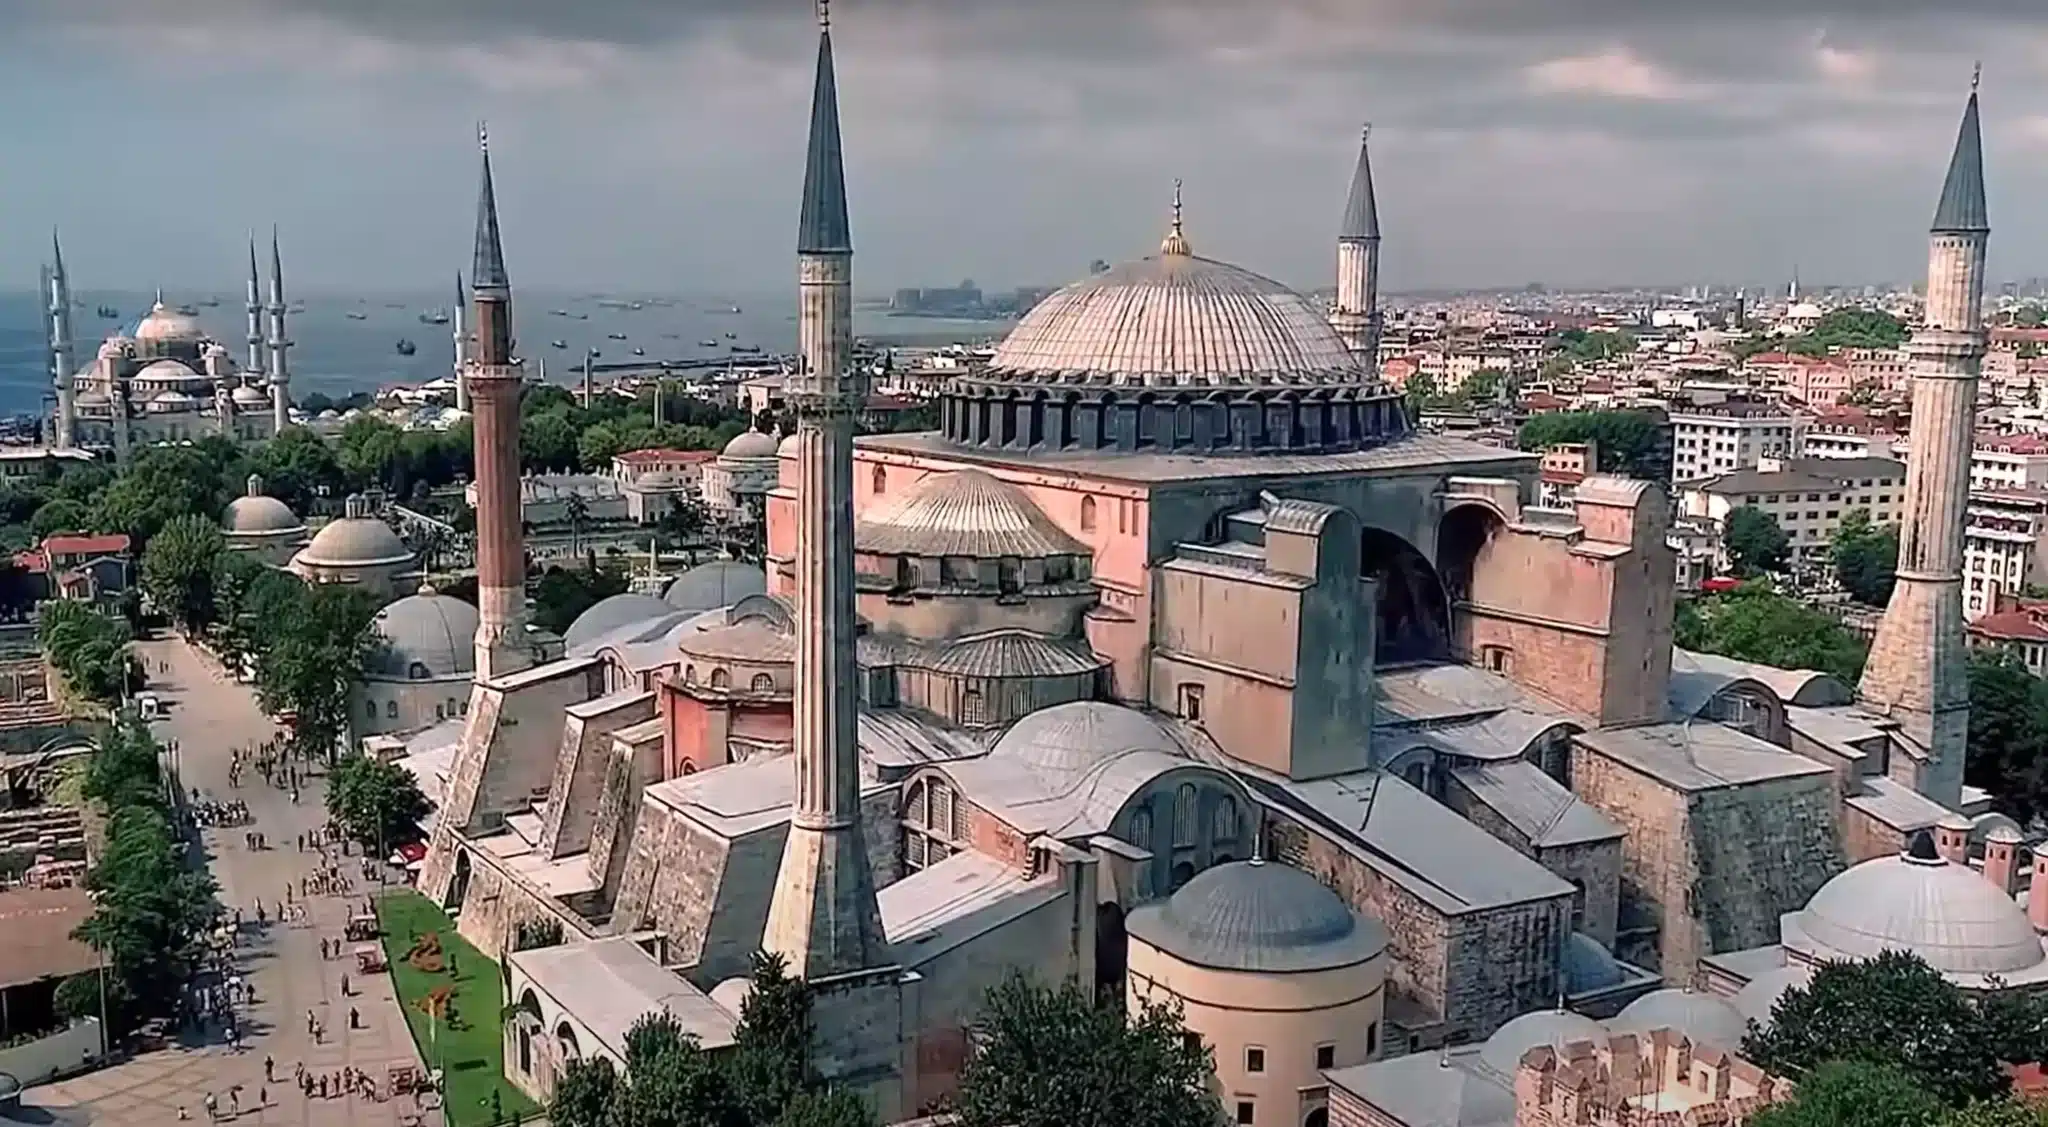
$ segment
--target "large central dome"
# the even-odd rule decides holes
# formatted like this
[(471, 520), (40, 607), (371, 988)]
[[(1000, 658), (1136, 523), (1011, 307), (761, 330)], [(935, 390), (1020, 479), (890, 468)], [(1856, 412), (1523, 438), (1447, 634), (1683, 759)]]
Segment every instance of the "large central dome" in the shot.
[(1002, 342), (991, 361), (989, 375), (1072, 382), (1172, 387), (1303, 386), (1358, 383), (1368, 377), (1321, 313), (1305, 298), (1277, 282), (1232, 265), (1186, 254), (1161, 253), (1073, 283), (1039, 303)]

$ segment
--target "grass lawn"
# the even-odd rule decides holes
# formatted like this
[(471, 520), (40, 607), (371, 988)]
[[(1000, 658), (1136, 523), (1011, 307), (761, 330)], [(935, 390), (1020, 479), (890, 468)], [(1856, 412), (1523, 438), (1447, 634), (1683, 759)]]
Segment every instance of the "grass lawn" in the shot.
[[(528, 1119), (538, 1110), (535, 1104), (503, 1078), (502, 985), (500, 969), (457, 935), (453, 921), (427, 898), (415, 892), (403, 891), (386, 895), (375, 904), (395, 989), (423, 1060), (444, 1070), (445, 1112), (450, 1127), (485, 1127), (492, 1123), (491, 1092), (497, 1091), (505, 1121), (516, 1111)], [(430, 975), (414, 966), (406, 957), (420, 935), (437, 933), (444, 952), (453, 955), (455, 976), (444, 970)], [(454, 1024), (433, 1021), (420, 1007), (420, 998), (452, 981)]]

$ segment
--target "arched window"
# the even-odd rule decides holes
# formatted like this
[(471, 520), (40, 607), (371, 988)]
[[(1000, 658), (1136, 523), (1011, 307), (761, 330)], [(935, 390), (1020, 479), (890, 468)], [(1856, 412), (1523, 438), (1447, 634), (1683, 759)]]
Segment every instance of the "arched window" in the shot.
[(697, 772), (697, 766), (691, 761), (686, 759), (682, 762), (680, 773), (685, 776), (692, 775)]
[(878, 497), (886, 493), (886, 476), (885, 467), (878, 465), (872, 469), (871, 479), (872, 487), (872, 493)]
[(721, 690), (729, 688), (730, 684), (730, 676), (727, 670), (723, 668), (716, 668), (712, 673), (710, 679), (710, 688)]
[(376, 701), (372, 700), (366, 700), (366, 714), (368, 719), (374, 720), (378, 718), (378, 710)]
[(899, 591), (908, 591), (914, 589), (917, 585), (917, 567), (910, 556), (898, 556), (895, 562), (895, 588)]
[(1197, 844), (1197, 826), (1199, 799), (1197, 788), (1191, 783), (1184, 783), (1177, 789), (1174, 813), (1174, 834), (1173, 843), (1176, 848), (1189, 848)]
[(903, 842), (903, 861), (907, 869), (916, 870), (941, 861), (956, 851), (954, 844), (960, 833), (956, 791), (945, 782), (934, 779), (913, 785), (907, 795), (902, 816)]
[(751, 690), (758, 693), (772, 692), (774, 688), (774, 682), (771, 675), (764, 673), (758, 673), (751, 678)]
[(1237, 843), (1239, 836), (1238, 814), (1236, 800), (1230, 795), (1220, 795), (1217, 800), (1214, 811), (1212, 844), (1222, 846)]
[(977, 689), (970, 688), (963, 690), (961, 697), (961, 723), (971, 725), (986, 723), (986, 708), (983, 694)]
[(418, 680), (428, 679), (431, 675), (427, 666), (420, 662), (411, 662), (408, 668), (409, 679)]
[(399, 707), (398, 703), (395, 699), (387, 702), (386, 707), (386, 715), (387, 719), (397, 719), (399, 715)]
[(1091, 496), (1084, 496), (1081, 502), (1080, 515), (1080, 527), (1083, 532), (1093, 532), (1096, 527), (1096, 500)]
[(1146, 806), (1135, 811), (1132, 816), (1131, 827), (1131, 843), (1147, 850), (1153, 849), (1153, 816), (1150, 807)]

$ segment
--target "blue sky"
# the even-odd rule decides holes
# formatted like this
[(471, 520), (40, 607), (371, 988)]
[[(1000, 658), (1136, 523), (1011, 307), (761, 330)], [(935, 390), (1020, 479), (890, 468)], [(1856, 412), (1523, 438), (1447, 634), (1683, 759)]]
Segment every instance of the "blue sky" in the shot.
[[(1924, 234), (1974, 60), (1982, 58), (1995, 275), (2048, 274), (2048, 183), (2048, 5), (2002, 0), (1338, 0), (840, 0), (835, 21), (859, 279), (864, 290), (972, 277), (988, 285), (1066, 281), (1094, 258), (1137, 257), (1157, 244), (1173, 179), (1183, 177), (1195, 249), (1307, 287), (1324, 282), (1360, 123), (1371, 118), (1390, 286), (1784, 279), (1796, 264), (1808, 281), (1913, 278), (1924, 268)], [(31, 282), (51, 224), (60, 224), (79, 285), (234, 287), (248, 230), (280, 225), (296, 289), (437, 288), (466, 260), (474, 195), (474, 120), (489, 117), (514, 281), (538, 287), (757, 292), (788, 285), (814, 26), (805, 0), (4, 0), (0, 14), (0, 239), (0, 285)]]

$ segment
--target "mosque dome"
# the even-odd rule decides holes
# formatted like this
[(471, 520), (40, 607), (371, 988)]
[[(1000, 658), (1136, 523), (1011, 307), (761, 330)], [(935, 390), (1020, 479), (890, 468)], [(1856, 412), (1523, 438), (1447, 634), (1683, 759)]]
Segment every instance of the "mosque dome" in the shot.
[(1616, 958), (1596, 940), (1582, 932), (1574, 932), (1566, 940), (1561, 963), (1565, 992), (1574, 995), (1620, 985), (1627, 977), (1627, 973)]
[(1902, 855), (1865, 861), (1829, 880), (1794, 918), (1786, 940), (1811, 958), (1822, 960), (1865, 960), (1891, 949), (1916, 954), (1937, 970), (1953, 974), (1981, 975), (2006, 974), (2034, 967), (2045, 961), (2042, 942), (2022, 910), (2011, 897), (1971, 868), (1942, 859), (1923, 830)]
[(1786, 992), (1796, 987), (1802, 988), (1811, 980), (1812, 970), (1803, 964), (1788, 964), (1761, 973), (1740, 989), (1731, 1000), (1731, 1004), (1746, 1020), (1756, 1022), (1760, 1025), (1769, 1025), (1776, 1005)]
[(757, 429), (751, 429), (737, 436), (727, 443), (721, 453), (721, 458), (743, 459), (776, 457), (778, 450), (778, 443), (774, 437)]
[(1017, 487), (979, 470), (961, 470), (925, 477), (901, 503), (882, 514), (857, 521), (854, 533), (856, 551), (867, 554), (980, 559), (1036, 559), (1058, 556), (1088, 556), (1089, 549), (1060, 528)]
[(172, 359), (160, 359), (149, 364), (137, 372), (133, 378), (134, 382), (142, 384), (152, 383), (170, 385), (198, 381), (204, 378), (195, 370), (182, 362)]
[(317, 567), (356, 568), (398, 565), (412, 562), (414, 555), (391, 527), (381, 520), (367, 515), (367, 507), (359, 497), (349, 499), (349, 515), (324, 525), (294, 560), (298, 563)]
[(775, 451), (777, 458), (794, 458), (797, 453), (797, 436), (793, 433), (780, 440)]
[(158, 343), (195, 343), (203, 338), (204, 332), (195, 318), (168, 307), (159, 299), (148, 313), (137, 324), (131, 336), (138, 341)]
[(1187, 963), (1226, 970), (1269, 972), (1305, 972), (1354, 965), (1384, 953), (1388, 935), (1378, 923), (1355, 913), (1343, 900), (1308, 873), (1284, 864), (1247, 861), (1216, 865), (1197, 875), (1163, 904), (1147, 905), (1132, 912), (1126, 924), (1129, 934)]
[(244, 384), (235, 388), (232, 394), (232, 399), (237, 406), (246, 407), (259, 407), (268, 406), (271, 402), (270, 397), (257, 388), (249, 385)]
[(226, 508), (222, 521), (223, 530), (231, 535), (261, 535), (303, 531), (303, 523), (282, 500), (263, 494), (263, 483), (259, 477), (251, 476), (248, 482), (246, 495), (235, 499)]
[(668, 584), (661, 599), (670, 609), (694, 613), (731, 605), (749, 596), (765, 594), (768, 587), (763, 568), (733, 560), (713, 560), (686, 571)]
[(1480, 1051), (1480, 1060), (1499, 1075), (1510, 1077), (1514, 1075), (1523, 1056), (1531, 1049), (1543, 1046), (1560, 1047), (1570, 1043), (1583, 1041), (1602, 1042), (1610, 1035), (1599, 1022), (1569, 1010), (1559, 1008), (1525, 1014), (1506, 1023), (1485, 1042)]
[(1660, 1029), (1671, 1029), (1698, 1043), (1731, 1050), (1738, 1048), (1747, 1032), (1747, 1017), (1726, 999), (1694, 990), (1669, 988), (1647, 993), (1624, 1007), (1609, 1024), (1615, 1032), (1647, 1034)]
[(479, 611), (468, 602), (427, 589), (387, 605), (375, 615), (374, 627), (386, 645), (370, 660), (373, 671), (392, 678), (416, 679), (415, 674), (436, 678), (474, 674), (474, 640), (480, 621)]
[(1084, 771), (1110, 756), (1133, 750), (1179, 752), (1180, 746), (1155, 718), (1129, 707), (1096, 701), (1079, 701), (1034, 711), (1016, 722), (994, 743), (991, 756), (1012, 758), (1035, 768), (1062, 773)]
[(627, 625), (675, 614), (676, 608), (654, 596), (628, 592), (607, 597), (594, 604), (573, 620), (562, 636), (566, 652), (579, 652), (609, 633)]

